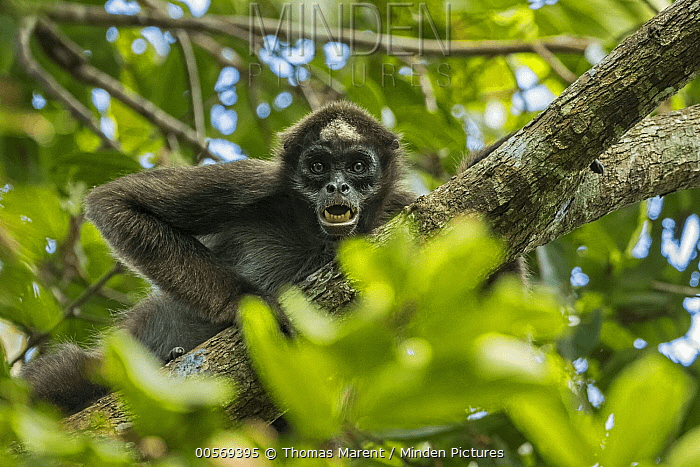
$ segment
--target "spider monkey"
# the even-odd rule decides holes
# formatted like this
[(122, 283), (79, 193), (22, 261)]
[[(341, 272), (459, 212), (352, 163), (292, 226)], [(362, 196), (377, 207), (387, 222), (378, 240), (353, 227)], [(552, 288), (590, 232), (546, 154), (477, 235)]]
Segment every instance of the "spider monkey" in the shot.
[[(184, 353), (235, 322), (239, 300), (246, 294), (256, 294), (273, 303), (281, 286), (298, 282), (334, 259), (337, 243), (350, 235), (368, 233), (415, 199), (415, 195), (401, 185), (405, 162), (400, 138), (359, 107), (346, 102), (336, 102), (319, 109), (280, 134), (280, 142), (272, 160), (248, 160), (206, 166), (160, 169), (132, 174), (93, 189), (86, 199), (86, 216), (96, 225), (119, 259), (152, 283), (153, 293), (126, 312), (118, 326), (126, 329), (164, 362), (172, 357), (173, 348)], [(31, 384), (35, 398), (50, 401), (68, 413), (76, 412), (107, 392), (106, 388), (91, 382), (87, 375), (100, 359), (100, 350), (84, 350), (73, 344), (67, 344), (29, 364), (22, 375)]]

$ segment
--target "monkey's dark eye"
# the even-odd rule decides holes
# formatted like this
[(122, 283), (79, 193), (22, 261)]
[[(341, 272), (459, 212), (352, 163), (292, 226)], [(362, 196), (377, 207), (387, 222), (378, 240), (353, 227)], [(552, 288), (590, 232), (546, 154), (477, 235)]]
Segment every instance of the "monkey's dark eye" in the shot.
[(357, 173), (362, 173), (366, 170), (366, 166), (364, 162), (360, 161), (356, 161), (356, 162), (352, 164), (351, 168), (352, 172)]
[(323, 163), (319, 162), (313, 162), (310, 166), (310, 168), (311, 172), (315, 174), (319, 174), (323, 173), (325, 169), (325, 165)]

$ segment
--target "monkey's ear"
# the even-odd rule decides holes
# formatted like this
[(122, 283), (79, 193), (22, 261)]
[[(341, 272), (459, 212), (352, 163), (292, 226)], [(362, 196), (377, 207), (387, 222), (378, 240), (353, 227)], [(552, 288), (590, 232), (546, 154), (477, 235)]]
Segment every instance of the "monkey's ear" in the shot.
[(400, 145), (399, 139), (398, 138), (394, 138), (391, 143), (391, 147), (394, 151), (395, 150), (399, 149)]
[(289, 149), (291, 147), (291, 143), (292, 137), (289, 133), (289, 131), (282, 131), (284, 132), (279, 132), (277, 135), (279, 139), (279, 143), (281, 147), (285, 150)]
[(280, 135), (280, 141), (282, 148), (286, 151), (291, 149), (298, 144), (298, 136), (295, 134), (290, 134), (289, 132), (285, 132)]

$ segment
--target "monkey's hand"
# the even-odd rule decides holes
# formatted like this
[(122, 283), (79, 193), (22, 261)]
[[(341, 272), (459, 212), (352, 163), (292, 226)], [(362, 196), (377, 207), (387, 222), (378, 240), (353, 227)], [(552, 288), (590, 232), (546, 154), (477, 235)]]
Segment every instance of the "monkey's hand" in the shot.
[(240, 301), (245, 295), (254, 295), (259, 297), (270, 307), (282, 333), (289, 337), (294, 336), (294, 327), (282, 308), (277, 297), (260, 289), (245, 279), (238, 279), (238, 286), (234, 288), (225, 307), (218, 313), (214, 315), (214, 319), (221, 320), (216, 322), (232, 322), (238, 314), (238, 310)]

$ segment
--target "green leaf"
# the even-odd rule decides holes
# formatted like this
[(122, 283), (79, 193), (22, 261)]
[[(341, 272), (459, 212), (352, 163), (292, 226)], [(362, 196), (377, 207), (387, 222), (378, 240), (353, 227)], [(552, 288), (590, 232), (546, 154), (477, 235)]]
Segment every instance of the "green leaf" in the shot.
[(619, 36), (630, 30), (634, 30), (651, 17), (652, 13), (642, 2), (638, 4), (616, 0), (591, 0), (584, 2), (569, 1), (563, 0), (554, 5), (545, 6), (535, 11), (536, 24), (540, 29), (542, 34), (551, 35), (564, 33), (584, 35), (590, 37), (599, 37), (605, 40)]
[(14, 61), (14, 56), (15, 42), (18, 35), (17, 26), (13, 18), (4, 15), (0, 17), (0, 74), (7, 76)]
[(47, 245), (48, 239), (61, 240), (66, 235), (68, 228), (68, 217), (55, 191), (48, 188), (26, 185), (16, 185), (5, 193), (1, 193), (0, 225), (14, 240), (14, 244), (19, 247), (16, 251), (20, 258), (34, 261), (48, 258)]
[(2, 380), (10, 378), (10, 370), (9, 366), (6, 352), (3, 344), (0, 340), (0, 384), (2, 384)]
[(341, 416), (340, 407), (342, 386), (334, 375), (336, 366), (330, 357), (311, 344), (286, 341), (280, 332), (277, 323), (270, 309), (260, 299), (246, 298), (240, 304), (241, 319), (246, 340), (252, 358), (262, 380), (270, 390), (273, 397), (286, 412), (291, 422), (306, 435), (314, 438), (327, 439), (336, 435), (341, 426)]
[(657, 354), (650, 353), (626, 367), (615, 380), (607, 391), (607, 401), (600, 419), (602, 424), (612, 416), (614, 420), (614, 426), (608, 430), (604, 448), (600, 458), (600, 464), (610, 467), (627, 466), (638, 460), (658, 456), (668, 441), (670, 436), (679, 428), (688, 405), (696, 390), (696, 385), (683, 369)]
[(47, 415), (26, 408), (16, 412), (14, 416), (13, 428), (24, 442), (33, 452), (58, 456), (73, 456), (82, 452), (85, 448), (84, 439), (72, 436), (59, 427), (58, 423), (52, 418)]
[(459, 0), (453, 8), (456, 11), (466, 11), (471, 14), (487, 12), (504, 11), (509, 8), (519, 5), (522, 5), (522, 2), (518, 0), (488, 0), (484, 1), (472, 0)]
[[(282, 299), (301, 337), (292, 342), (281, 339), (274, 319), (259, 302), (244, 302), (242, 316), (248, 345), (263, 379), (292, 420), (313, 436), (326, 437), (333, 434), (347, 421), (362, 430), (381, 431), (464, 422), (472, 406), (499, 409), (501, 401), (513, 394), (558, 381), (553, 375), (562, 372), (560, 360), (543, 359), (535, 347), (523, 339), (545, 340), (557, 336), (563, 323), (557, 304), (545, 294), (535, 290), (530, 301), (517, 280), (505, 277), (484, 294), (483, 285), (498, 263), (502, 250), (483, 224), (474, 219), (461, 219), (421, 246), (411, 239), (407, 225), (396, 229), (378, 247), (364, 239), (353, 239), (340, 247), (340, 264), (361, 291), (351, 314), (339, 323), (323, 317), (295, 292), (287, 292)], [(470, 266), (470, 274), (464, 274), (465, 263)]]
[(76, 182), (84, 182), (87, 187), (91, 187), (103, 184), (121, 176), (141, 170), (142, 168), (137, 161), (121, 152), (109, 150), (94, 152), (78, 152), (57, 157), (53, 168), (54, 180), (61, 186), (69, 181)]
[(672, 467), (695, 467), (700, 465), (700, 427), (695, 427), (684, 435), (673, 444), (665, 456), (665, 463)]
[(573, 329), (570, 336), (560, 342), (560, 347), (563, 355), (571, 360), (587, 356), (592, 352), (598, 343), (600, 333), (602, 327), (603, 319), (601, 311), (597, 309), (589, 316), (587, 321), (581, 323)]
[(56, 243), (65, 237), (68, 226), (68, 217), (55, 192), (48, 189), (31, 186), (17, 186), (2, 194), (0, 212), (0, 236), (7, 247), (0, 250), (1, 274), (4, 279), (0, 292), (0, 315), (20, 325), (43, 331), (53, 328), (64, 315), (55, 297), (44, 285), (38, 273), (39, 265), (44, 261), (48, 262), (56, 252)]
[(535, 447), (538, 453), (550, 464), (559, 467), (589, 467), (595, 464), (594, 449), (588, 442), (589, 437), (581, 432), (583, 424), (581, 419), (585, 414), (572, 414), (562, 403), (558, 394), (544, 391), (524, 392), (509, 399), (507, 403), (507, 413), (519, 429)]
[[(10, 449), (6, 449), (0, 456), (0, 462), (7, 461), (2, 465), (25, 465), (19, 462), (25, 459), (29, 461), (26, 465), (79, 465), (124, 466), (133, 465), (133, 458), (123, 444), (118, 444), (115, 440), (99, 439), (91, 438), (79, 433), (71, 433), (54, 417), (24, 406), (15, 406), (14, 412), (8, 412), (11, 427), (17, 435), (23, 446), (23, 457), (3, 458), (2, 454), (9, 453)], [(62, 462), (51, 462), (60, 460)]]
[(221, 379), (201, 377), (175, 380), (163, 374), (159, 363), (151, 353), (124, 331), (118, 330), (109, 335), (105, 340), (105, 355), (102, 376), (111, 384), (124, 394), (132, 411), (136, 415), (135, 424), (142, 435), (157, 435), (172, 443), (198, 447), (207, 438), (208, 432), (187, 433), (189, 426), (207, 426), (210, 430), (222, 425), (223, 420), (215, 410), (233, 398), (233, 392), (230, 384)]

